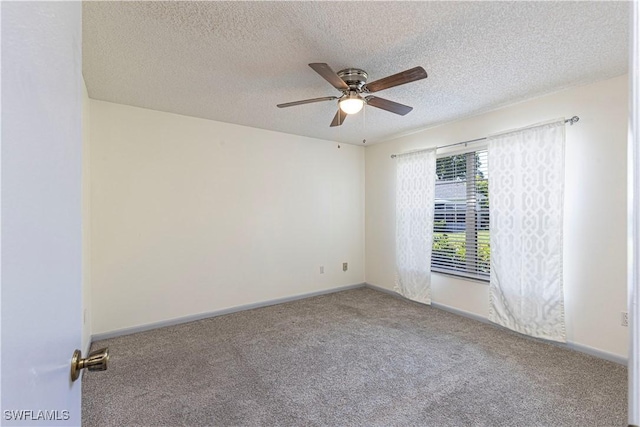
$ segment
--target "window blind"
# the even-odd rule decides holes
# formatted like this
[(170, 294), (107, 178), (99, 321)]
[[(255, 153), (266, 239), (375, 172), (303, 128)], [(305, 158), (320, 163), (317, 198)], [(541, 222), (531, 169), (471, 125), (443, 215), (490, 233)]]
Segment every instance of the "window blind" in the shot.
[(488, 187), (487, 150), (479, 150), (440, 158), (436, 162), (435, 206), (434, 215), (434, 236), (432, 256), (432, 271), (458, 275), (488, 281), (490, 273), (489, 208)]

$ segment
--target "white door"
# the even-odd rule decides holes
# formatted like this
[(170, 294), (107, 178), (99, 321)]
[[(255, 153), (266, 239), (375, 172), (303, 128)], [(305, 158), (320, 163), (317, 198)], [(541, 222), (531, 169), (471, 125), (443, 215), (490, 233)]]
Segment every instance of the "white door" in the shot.
[(629, 353), (628, 364), (629, 384), (628, 403), (629, 407), (628, 420), (630, 426), (640, 426), (640, 420), (640, 4), (637, 0), (630, 4), (631, 16), (631, 32), (630, 36), (631, 46), (630, 70), (631, 92), (630, 96), (631, 102), (629, 140), (630, 147), (629, 152), (631, 156), (629, 163), (629, 170), (630, 208), (628, 243), (630, 249), (629, 280), (628, 287), (629, 305), (628, 309), (629, 317)]
[(6, 2), (1, 3), (2, 84), (1, 137), (1, 264), (1, 391), (1, 425), (81, 425), (81, 383), (70, 381), (70, 359), (75, 348), (81, 349), (81, 256), (81, 142), (82, 77), (81, 72), (81, 2)]

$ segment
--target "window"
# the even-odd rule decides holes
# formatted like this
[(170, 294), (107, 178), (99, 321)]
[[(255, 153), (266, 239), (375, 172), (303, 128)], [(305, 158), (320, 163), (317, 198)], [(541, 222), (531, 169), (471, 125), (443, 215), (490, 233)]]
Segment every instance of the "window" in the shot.
[(477, 151), (439, 158), (436, 163), (435, 205), (434, 220), (434, 237), (431, 267), (433, 271), (468, 277), (488, 281), (490, 272), (489, 210), (487, 160), (487, 150)]

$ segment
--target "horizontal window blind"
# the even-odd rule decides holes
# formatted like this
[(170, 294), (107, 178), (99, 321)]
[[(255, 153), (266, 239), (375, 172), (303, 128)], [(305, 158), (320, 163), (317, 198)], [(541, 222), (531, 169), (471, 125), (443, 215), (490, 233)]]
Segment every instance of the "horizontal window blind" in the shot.
[(434, 225), (434, 236), (432, 258), (432, 271), (453, 274), (483, 280), (489, 280), (490, 268), (489, 214), (487, 155), (486, 149), (439, 158), (436, 163), (436, 171)]

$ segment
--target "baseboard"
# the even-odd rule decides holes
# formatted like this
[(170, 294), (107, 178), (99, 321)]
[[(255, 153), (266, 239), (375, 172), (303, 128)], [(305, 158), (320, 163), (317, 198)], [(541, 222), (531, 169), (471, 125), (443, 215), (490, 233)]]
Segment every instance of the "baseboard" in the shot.
[(572, 342), (568, 342), (566, 343), (558, 343), (557, 345), (576, 351), (591, 355), (596, 357), (616, 363), (626, 366), (628, 365), (628, 358), (626, 357), (611, 353), (598, 349), (585, 345)]
[[(583, 353), (626, 366), (629, 363), (627, 358), (619, 355), (574, 342), (560, 343), (552, 342), (544, 340), (540, 340), (544, 342)], [(432, 301), (431, 306), (435, 308), (497, 327), (504, 328), (490, 321), (485, 317), (477, 314)], [(366, 287), (409, 301), (414, 302), (405, 298), (396, 292), (389, 289), (367, 283), (364, 283)], [(539, 339), (522, 335), (525, 338), (537, 340)], [(506, 328), (504, 330), (510, 330)]]
[(443, 304), (432, 301), (432, 307), (458, 315), (464, 317), (468, 318), (484, 323), (489, 324), (493, 324), (487, 318), (481, 315), (464, 310), (453, 307)]
[(301, 294), (254, 303), (247, 304), (218, 310), (175, 318), (111, 331), (92, 335), (90, 342), (93, 342), (116, 337), (147, 331), (159, 328), (181, 324), (238, 312), (280, 304), (297, 300), (353, 289), (364, 287), (364, 282), (359, 284), (347, 285), (329, 289)]
[(413, 302), (394, 291), (387, 288), (382, 287), (368, 283), (365, 283), (364, 286), (371, 289), (385, 293), (397, 298)]
[[(361, 283), (307, 293), (228, 308), (171, 319), (92, 335), (84, 354), (88, 354), (92, 342), (146, 331), (163, 327), (176, 325), (237, 312), (275, 305), (316, 296), (364, 287), (388, 294), (397, 298), (414, 303), (392, 290), (368, 283)], [(616, 354), (611, 353), (585, 345), (573, 342), (561, 343), (551, 342), (554, 345), (580, 352), (606, 360), (623, 365), (627, 365), (627, 358)], [(432, 307), (500, 328), (500, 326), (489, 321), (486, 317), (460, 309), (436, 302), (431, 302)], [(524, 335), (525, 338), (536, 339)]]
[[(432, 301), (430, 305), (435, 308), (465, 317), (470, 318), (477, 321), (489, 324), (491, 323), (486, 317), (460, 309), (456, 308)], [(395, 297), (411, 302), (416, 302), (406, 298), (394, 291), (389, 289), (367, 283), (365, 283), (365, 287), (388, 294)]]

